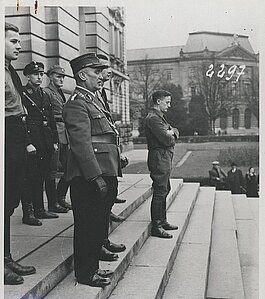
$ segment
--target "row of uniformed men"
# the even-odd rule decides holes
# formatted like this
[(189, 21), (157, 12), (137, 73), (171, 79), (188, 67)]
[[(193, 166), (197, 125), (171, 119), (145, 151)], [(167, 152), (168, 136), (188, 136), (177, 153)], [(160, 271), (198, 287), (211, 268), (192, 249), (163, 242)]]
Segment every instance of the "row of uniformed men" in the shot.
[[(108, 238), (109, 220), (112, 206), (117, 201), (118, 175), (121, 175), (121, 167), (128, 163), (127, 159), (121, 159), (119, 149), (118, 134), (112, 119), (103, 83), (111, 77), (111, 71), (107, 62), (108, 58), (104, 55), (98, 55), (91, 53), (73, 59), (70, 63), (78, 86), (67, 105), (62, 89), (65, 73), (64, 69), (58, 65), (52, 66), (47, 73), (50, 79), (50, 84), (46, 89), (41, 89), (44, 73), (44, 65), (40, 62), (33, 61), (25, 66), (23, 73), (28, 79), (28, 84), (23, 88), (19, 77), (10, 62), (17, 59), (21, 48), (18, 28), (6, 22), (5, 27), (5, 237), (5, 268), (5, 284), (19, 284), (24, 282), (22, 276), (35, 273), (36, 269), (31, 266), (22, 266), (13, 260), (10, 253), (10, 218), (21, 199), (23, 210), (23, 223), (31, 225), (41, 225), (40, 219), (58, 218), (57, 213), (66, 213), (72, 206), (64, 200), (70, 183), (75, 227), (74, 234), (74, 250), (75, 270), (77, 281), (94, 286), (102, 286), (109, 283), (107, 276), (111, 275), (110, 271), (99, 270), (98, 261), (102, 260), (113, 261), (119, 259), (116, 253), (126, 250), (125, 245), (112, 243)], [(61, 178), (56, 189), (55, 178), (59, 159), (64, 173)], [(43, 187), (44, 179), (48, 203), (48, 211), (45, 210), (43, 200)], [(112, 214), (112, 218), (115, 222), (124, 220)], [(65, 124), (70, 135), (66, 134)], [(70, 153), (68, 144), (70, 140)]]

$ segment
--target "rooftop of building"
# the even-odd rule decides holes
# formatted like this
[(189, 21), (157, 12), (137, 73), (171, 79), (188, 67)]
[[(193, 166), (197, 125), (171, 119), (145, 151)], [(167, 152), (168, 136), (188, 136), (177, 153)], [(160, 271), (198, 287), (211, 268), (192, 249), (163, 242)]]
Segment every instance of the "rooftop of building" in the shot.
[(186, 44), (183, 49), (184, 53), (187, 52), (192, 52), (203, 51), (206, 46), (209, 51), (221, 51), (228, 47), (230, 47), (233, 43), (237, 43), (251, 53), (254, 54), (254, 51), (249, 41), (248, 36), (244, 35), (239, 35), (232, 33), (226, 33), (206, 31), (199, 31), (190, 33)]
[(133, 61), (142, 60), (146, 58), (149, 59), (162, 59), (175, 58), (179, 57), (179, 53), (182, 47), (183, 49), (184, 45), (180, 46), (173, 46), (163, 47), (149, 48), (135, 49), (127, 50), (127, 60), (129, 61)]
[(248, 36), (244, 35), (239, 35), (232, 33), (215, 32), (207, 31), (198, 31), (189, 33), (189, 36), (186, 45), (176, 46), (161, 47), (149, 48), (133, 49), (127, 50), (127, 61), (135, 61), (142, 60), (146, 58), (151, 59), (163, 59), (178, 58), (181, 48), (184, 53), (197, 52), (203, 51), (207, 47), (208, 51), (220, 52), (234, 44), (238, 44), (239, 45), (254, 55), (255, 53), (249, 41)]

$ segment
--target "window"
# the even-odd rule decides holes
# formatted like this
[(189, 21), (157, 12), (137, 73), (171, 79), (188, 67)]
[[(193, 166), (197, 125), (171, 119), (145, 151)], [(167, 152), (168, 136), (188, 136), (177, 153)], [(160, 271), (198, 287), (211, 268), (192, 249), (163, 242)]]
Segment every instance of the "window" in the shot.
[(195, 86), (191, 86), (191, 95), (192, 97), (196, 95), (196, 87)]
[(232, 96), (236, 96), (237, 92), (237, 86), (236, 82), (232, 81), (234, 82), (231, 82)]
[(240, 115), (239, 110), (240, 109), (234, 108), (232, 112), (232, 125), (234, 129), (238, 129), (239, 127), (239, 113)]
[(223, 130), (227, 129), (227, 111), (226, 109), (222, 109), (220, 115), (220, 128)]
[(252, 128), (251, 127), (251, 110), (248, 108), (246, 108), (244, 115), (245, 128), (248, 129)]
[(171, 71), (167, 71), (167, 80), (172, 80), (172, 76)]

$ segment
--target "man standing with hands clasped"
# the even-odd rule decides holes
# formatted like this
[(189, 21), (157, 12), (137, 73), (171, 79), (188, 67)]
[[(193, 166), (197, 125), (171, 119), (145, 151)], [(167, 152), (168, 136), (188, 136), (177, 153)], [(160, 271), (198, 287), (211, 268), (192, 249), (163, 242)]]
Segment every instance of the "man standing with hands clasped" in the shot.
[(179, 133), (177, 129), (171, 127), (165, 119), (164, 114), (170, 108), (171, 98), (171, 94), (164, 90), (158, 90), (152, 94), (153, 107), (146, 118), (146, 135), (148, 147), (148, 166), (151, 178), (153, 181), (153, 195), (151, 205), (151, 216), (152, 224), (151, 235), (162, 238), (172, 238), (172, 235), (166, 232), (166, 230), (175, 230), (179, 227), (170, 224), (167, 222), (166, 213), (166, 198), (171, 188), (170, 185), (170, 177), (172, 166), (172, 161), (176, 139), (179, 137)]
[(120, 156), (118, 148), (118, 135), (115, 128), (108, 118), (108, 113), (96, 96), (96, 91), (100, 89), (102, 84), (102, 70), (108, 66), (101, 63), (95, 53), (88, 53), (71, 60), (70, 62), (77, 85), (74, 92), (66, 104), (63, 111), (63, 116), (69, 136), (70, 149), (68, 161), (66, 178), (70, 183), (70, 193), (74, 218), (74, 269), (77, 282), (96, 287), (103, 287), (111, 283), (109, 278), (113, 273), (112, 271), (99, 269), (99, 258), (100, 250), (103, 244), (104, 234), (109, 225), (109, 213), (112, 203), (111, 201), (116, 194), (117, 184), (117, 176), (121, 176), (120, 160)]

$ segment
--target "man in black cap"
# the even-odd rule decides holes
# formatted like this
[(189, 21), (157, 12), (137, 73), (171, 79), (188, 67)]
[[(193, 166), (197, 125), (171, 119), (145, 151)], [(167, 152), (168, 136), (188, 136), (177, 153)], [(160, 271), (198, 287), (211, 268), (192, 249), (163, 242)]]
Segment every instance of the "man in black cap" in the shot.
[[(53, 212), (62, 213), (66, 212), (71, 209), (71, 205), (65, 200), (69, 184), (65, 179), (66, 170), (67, 168), (68, 144), (68, 138), (65, 127), (64, 121), (62, 117), (63, 105), (67, 102), (63, 92), (61, 88), (63, 87), (65, 75), (65, 70), (59, 65), (52, 65), (47, 72), (47, 74), (50, 80), (50, 83), (44, 90), (48, 96), (52, 106), (58, 134), (59, 140), (59, 150), (54, 153), (52, 159), (51, 171), (50, 171), (48, 176), (45, 180), (45, 188), (47, 196), (50, 200), (54, 200), (56, 201), (53, 207)], [(56, 184), (55, 180), (57, 171), (59, 166), (59, 161), (62, 167), (63, 174), (60, 179), (56, 189)]]
[(74, 59), (70, 62), (77, 85), (75, 91), (65, 105), (63, 112), (63, 116), (69, 136), (70, 148), (66, 178), (70, 181), (70, 193), (74, 217), (74, 259), (75, 275), (78, 283), (102, 287), (109, 284), (112, 271), (99, 269), (99, 255), (103, 242), (105, 229), (109, 224), (109, 211), (112, 203), (111, 200), (116, 193), (117, 185), (117, 176), (121, 176), (119, 147), (116, 129), (109, 120), (109, 113), (97, 98), (95, 92), (101, 88), (102, 75), (101, 72), (106, 66), (100, 63), (99, 59), (95, 53), (88, 53)]
[(232, 194), (241, 194), (243, 189), (244, 183), (243, 175), (241, 170), (238, 167), (237, 169), (237, 164), (234, 162), (232, 162), (231, 165), (231, 169), (229, 170), (227, 175), (228, 187), (231, 191)]
[(22, 266), (13, 260), (10, 253), (10, 217), (20, 202), (25, 174), (26, 158), (26, 152), (30, 153), (35, 151), (34, 147), (30, 145), (25, 122), (25, 118), (26, 112), (23, 106), (21, 98), (22, 92), (22, 85), (19, 77), (11, 64), (11, 61), (17, 60), (21, 48), (20, 44), (19, 29), (14, 25), (9, 23), (5, 23), (5, 170), (4, 211), (4, 283), (10, 285), (16, 285), (24, 282), (23, 276), (33, 274), (37, 271), (33, 266)]
[(178, 130), (172, 128), (166, 120), (164, 114), (170, 106), (171, 100), (171, 94), (164, 90), (158, 90), (152, 94), (153, 107), (146, 117), (146, 133), (148, 148), (148, 167), (150, 172), (150, 176), (153, 181), (153, 195), (151, 205), (151, 216), (152, 224), (151, 235), (162, 238), (172, 238), (172, 235), (166, 232), (168, 230), (176, 230), (178, 227), (167, 222), (166, 213), (166, 198), (171, 188), (170, 185), (170, 177), (172, 166), (172, 162), (174, 151), (174, 147), (176, 140), (179, 136)]
[[(41, 225), (41, 222), (34, 224), (32, 220), (33, 220), (31, 204), (33, 203), (34, 212), (34, 216), (39, 219), (45, 219), (58, 218), (57, 214), (45, 210), (43, 199), (43, 188), (44, 180), (49, 170), (52, 153), (58, 149), (58, 135), (52, 109), (51, 104), (47, 95), (40, 86), (42, 84), (44, 73), (44, 65), (40, 62), (33, 61), (26, 65), (22, 73), (28, 78), (28, 83), (23, 89), (23, 103), (28, 112), (27, 121), (28, 130), (31, 143), (36, 149), (35, 155), (28, 155), (25, 185), (22, 198), (23, 208), (23, 223), (31, 225)], [(54, 202), (48, 202), (49, 209), (53, 208)]]

